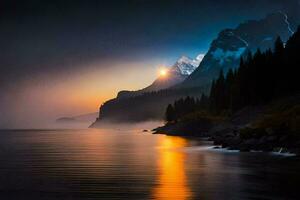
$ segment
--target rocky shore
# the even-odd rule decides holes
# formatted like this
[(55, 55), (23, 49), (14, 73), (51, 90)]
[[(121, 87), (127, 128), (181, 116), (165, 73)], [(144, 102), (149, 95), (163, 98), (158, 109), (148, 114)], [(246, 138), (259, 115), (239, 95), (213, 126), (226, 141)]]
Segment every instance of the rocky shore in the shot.
[(232, 150), (239, 150), (243, 152), (254, 151), (289, 153), (300, 155), (300, 133), (298, 132), (299, 128), (299, 106), (290, 106), (290, 108), (285, 108), (285, 110), (280, 112), (279, 118), (275, 113), (271, 115), (268, 111), (268, 107), (248, 107), (238, 112), (229, 119), (219, 122), (204, 119), (187, 122), (168, 123), (164, 126), (156, 128), (154, 134), (161, 134), (181, 136), (190, 136), (202, 138), (202, 137), (209, 138), (209, 140), (213, 141), (215, 145)]
[[(193, 137), (206, 138), (214, 142), (214, 145), (218, 146), (232, 150), (239, 150), (243, 152), (255, 151), (274, 152), (285, 152), (294, 153), (300, 156), (300, 142), (299, 138), (291, 135), (279, 134), (278, 135), (270, 134), (260, 129), (248, 128), (226, 127), (225, 126), (221, 129), (215, 126), (210, 128), (208, 131), (203, 131), (207, 128), (202, 129), (193, 125), (192, 127), (187, 124), (168, 124), (165, 126), (156, 128), (154, 134), (163, 134), (175, 136)], [(218, 129), (220, 130), (213, 130)]]

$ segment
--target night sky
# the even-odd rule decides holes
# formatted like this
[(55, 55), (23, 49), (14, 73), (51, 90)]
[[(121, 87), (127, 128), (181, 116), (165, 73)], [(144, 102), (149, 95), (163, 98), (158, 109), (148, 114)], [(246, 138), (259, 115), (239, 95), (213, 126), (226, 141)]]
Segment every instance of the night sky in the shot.
[(158, 66), (165, 65), (169, 66), (177, 60), (182, 54), (192, 57), (206, 52), (212, 39), (224, 28), (231, 28), (248, 19), (259, 19), (269, 13), (283, 9), (293, 5), (297, 1), (289, 0), (249, 0), (245, 1), (235, 0), (183, 0), (179, 1), (173, 0), (156, 1), (146, 0), (111, 0), (107, 1), (45, 0), (35, 1), (29, 0), (24, 1), (9, 0), (0, 2), (0, 42), (1, 46), (0, 61), (0, 128), (33, 127), (60, 116), (82, 114), (96, 111), (102, 102), (115, 96), (120, 89), (138, 89), (148, 85), (155, 79)]

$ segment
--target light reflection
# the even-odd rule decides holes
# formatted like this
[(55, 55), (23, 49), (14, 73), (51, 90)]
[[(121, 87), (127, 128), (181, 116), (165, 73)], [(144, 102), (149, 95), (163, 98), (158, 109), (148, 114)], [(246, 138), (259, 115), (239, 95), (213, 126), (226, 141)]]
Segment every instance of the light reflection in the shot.
[(168, 199), (177, 200), (185, 200), (191, 198), (191, 192), (187, 184), (187, 180), (184, 166), (185, 162), (185, 156), (184, 152), (180, 151), (180, 148), (185, 147), (187, 143), (186, 139), (177, 137), (161, 137), (159, 143), (160, 147), (159, 150), (158, 167), (159, 171), (158, 184), (154, 191), (154, 198), (158, 200)]

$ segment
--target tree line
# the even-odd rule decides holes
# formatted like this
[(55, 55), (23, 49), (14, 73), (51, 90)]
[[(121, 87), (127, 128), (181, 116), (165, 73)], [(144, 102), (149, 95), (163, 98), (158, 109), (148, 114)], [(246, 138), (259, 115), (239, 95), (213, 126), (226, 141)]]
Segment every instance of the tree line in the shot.
[(208, 92), (209, 88), (196, 87), (194, 88), (190, 88), (168, 89), (144, 93), (136, 96), (125, 98), (116, 98), (108, 101), (101, 105), (99, 115), (99, 119), (103, 120), (120, 121), (128, 122), (133, 121), (131, 122), (141, 121), (161, 119), (164, 115), (165, 109), (169, 102), (173, 102), (177, 99), (187, 96), (201, 96), (202, 92), (206, 90)]
[(246, 56), (241, 58), (239, 67), (236, 69), (230, 69), (225, 75), (221, 69), (218, 79), (212, 81), (210, 93), (207, 97), (204, 93), (200, 99), (190, 97), (182, 98), (167, 106), (165, 117), (167, 122), (176, 121), (182, 117), (192, 112), (203, 111), (218, 115), (225, 113), (232, 113), (246, 106), (253, 105), (263, 105), (269, 103), (271, 100), (282, 97), (292, 95), (299, 92), (300, 86), (299, 81), (300, 53), (300, 25), (297, 30), (284, 45), (280, 37), (276, 39), (273, 50), (269, 49), (262, 53), (259, 49), (253, 54), (249, 51)]

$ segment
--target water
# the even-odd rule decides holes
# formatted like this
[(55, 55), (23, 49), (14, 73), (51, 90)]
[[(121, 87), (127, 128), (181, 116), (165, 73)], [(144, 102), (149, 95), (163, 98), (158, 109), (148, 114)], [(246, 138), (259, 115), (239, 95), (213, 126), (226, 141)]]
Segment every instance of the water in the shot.
[(215, 151), (209, 148), (210, 144), (193, 139), (189, 139), (144, 133), (139, 130), (130, 131), (112, 130), (58, 130), (54, 131), (1, 131), (0, 138), (0, 199), (7, 200), (36, 200), (52, 200), (57, 199), (61, 200), (98, 199), (153, 199), (157, 200), (168, 199), (174, 200), (201, 199), (231, 200), (240, 199), (298, 199), (298, 186), (300, 182), (300, 161), (294, 157), (284, 157), (261, 153), (242, 153)]

